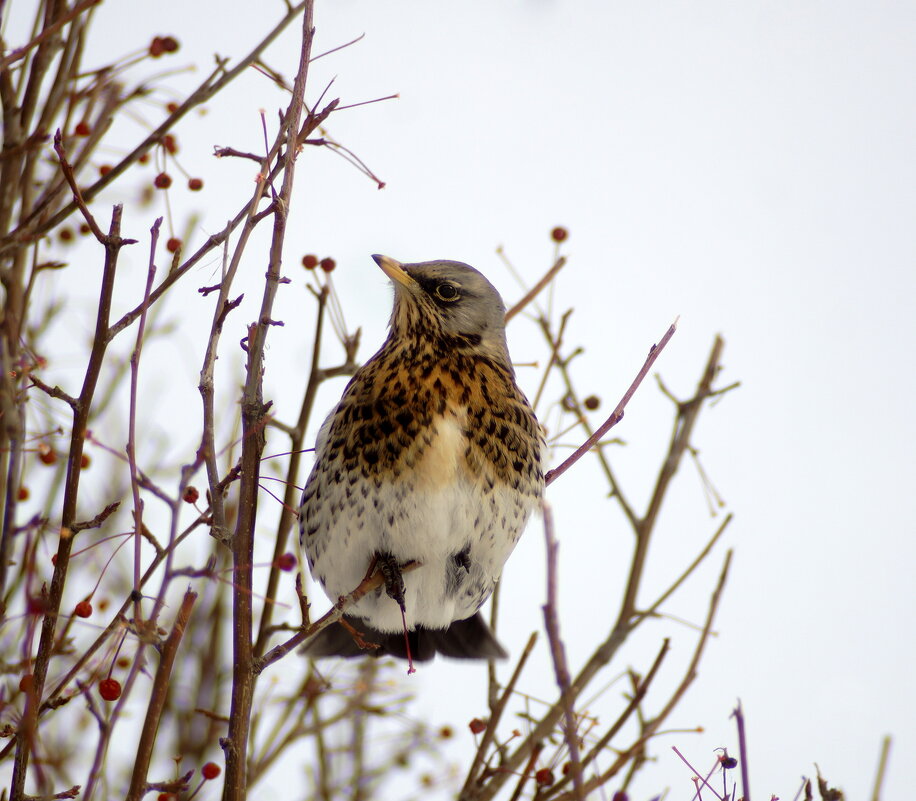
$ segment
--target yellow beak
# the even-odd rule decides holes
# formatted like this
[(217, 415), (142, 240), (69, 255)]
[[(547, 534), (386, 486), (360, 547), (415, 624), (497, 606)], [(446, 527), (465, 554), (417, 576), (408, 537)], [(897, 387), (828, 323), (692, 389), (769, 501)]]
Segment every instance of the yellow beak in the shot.
[(403, 268), (399, 262), (389, 257), (375, 253), (372, 257), (387, 276), (393, 281), (407, 288), (415, 288), (417, 283)]

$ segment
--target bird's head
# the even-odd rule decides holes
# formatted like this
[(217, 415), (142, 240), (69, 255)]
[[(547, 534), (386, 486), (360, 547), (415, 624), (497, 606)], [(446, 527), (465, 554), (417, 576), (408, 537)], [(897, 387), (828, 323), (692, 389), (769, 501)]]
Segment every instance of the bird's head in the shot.
[(442, 341), (454, 347), (472, 347), (487, 355), (509, 363), (505, 334), (505, 307), (499, 293), (481, 273), (464, 263), (453, 261), (438, 261), (410, 264), (402, 264), (387, 256), (373, 255), (374, 260), (392, 281), (395, 291), (394, 306), (390, 323), (393, 336), (410, 341)]

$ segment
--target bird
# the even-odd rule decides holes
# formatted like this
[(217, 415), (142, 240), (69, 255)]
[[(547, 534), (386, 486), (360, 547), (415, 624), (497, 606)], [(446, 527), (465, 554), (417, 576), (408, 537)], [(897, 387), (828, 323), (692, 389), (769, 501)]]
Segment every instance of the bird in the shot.
[(450, 658), (488, 660), (507, 656), (478, 611), (493, 592), (504, 565), (544, 493), (544, 431), (516, 380), (505, 336), (505, 306), (497, 290), (480, 272), (465, 263), (444, 260), (404, 264), (381, 254), (372, 257), (392, 283), (395, 295), (387, 339), (377, 353), (356, 371), (316, 436), (316, 460), (303, 491), (299, 514), (300, 543), (312, 575), (333, 603), (350, 592), (377, 569), (385, 582), (347, 609), (342, 621), (320, 630), (302, 649), (308, 657), (397, 656), (424, 662), (439, 654)]

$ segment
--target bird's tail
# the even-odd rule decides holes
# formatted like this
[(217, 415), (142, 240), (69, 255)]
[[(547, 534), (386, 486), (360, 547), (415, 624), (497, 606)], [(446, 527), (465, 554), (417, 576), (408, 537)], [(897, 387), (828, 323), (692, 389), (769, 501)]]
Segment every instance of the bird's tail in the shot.
[(370, 656), (379, 657), (387, 655), (407, 659), (407, 642), (409, 642), (411, 656), (416, 661), (429, 661), (438, 653), (449, 658), (486, 660), (506, 658), (507, 654), (484, 621), (479, 612), (471, 617), (453, 622), (447, 629), (440, 630), (417, 627), (407, 633), (406, 640), (403, 632), (378, 632), (359, 618), (343, 616), (347, 623), (358, 632), (365, 643), (377, 644), (378, 648), (362, 648), (357, 642), (352, 633), (343, 626), (335, 623), (325, 628), (307, 642), (302, 651), (306, 656), (316, 658), (333, 656), (346, 657)]

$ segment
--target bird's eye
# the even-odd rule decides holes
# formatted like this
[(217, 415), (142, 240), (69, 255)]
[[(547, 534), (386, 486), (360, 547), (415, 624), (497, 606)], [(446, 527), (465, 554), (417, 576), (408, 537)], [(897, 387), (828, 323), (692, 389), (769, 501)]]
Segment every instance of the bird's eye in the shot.
[(460, 293), (457, 287), (451, 283), (442, 283), (435, 287), (435, 294), (438, 299), (446, 301), (454, 301), (458, 299)]

